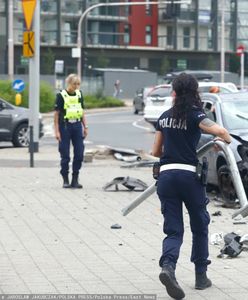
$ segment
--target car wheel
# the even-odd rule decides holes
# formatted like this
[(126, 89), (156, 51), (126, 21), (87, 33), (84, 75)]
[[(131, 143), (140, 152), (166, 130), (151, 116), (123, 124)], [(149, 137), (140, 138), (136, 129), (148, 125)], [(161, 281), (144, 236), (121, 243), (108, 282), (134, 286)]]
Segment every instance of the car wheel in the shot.
[(236, 198), (237, 198), (235, 189), (233, 183), (230, 170), (228, 166), (227, 165), (223, 165), (218, 169), (217, 173), (218, 177), (218, 183), (223, 202), (225, 207), (232, 207), (236, 206), (236, 201), (235, 203)]
[(20, 124), (16, 129), (13, 135), (13, 141), (12, 141), (14, 146), (17, 147), (28, 147), (29, 145), (29, 133), (28, 124)]

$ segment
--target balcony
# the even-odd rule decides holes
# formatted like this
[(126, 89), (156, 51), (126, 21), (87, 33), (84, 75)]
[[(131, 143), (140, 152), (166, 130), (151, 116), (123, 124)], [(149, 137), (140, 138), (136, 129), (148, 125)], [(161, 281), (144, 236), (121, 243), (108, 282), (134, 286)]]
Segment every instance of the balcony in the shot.
[[(195, 49), (195, 37), (193, 34), (189, 36), (178, 35), (176, 40), (177, 44), (177, 49), (174, 48), (173, 42), (175, 37), (170, 35), (171, 36), (163, 35), (158, 35), (158, 47), (161, 48), (168, 50), (190, 51), (194, 51)], [(199, 49), (196, 51), (214, 51), (212, 41), (207, 35), (200, 35), (198, 41)], [(234, 40), (229, 38), (230, 39), (226, 38), (225, 41), (226, 51), (233, 51), (233, 46)]]
[(87, 46), (98, 47), (112, 47), (114, 48), (119, 47), (128, 46), (128, 43), (129, 39), (126, 33), (104, 32), (88, 32), (87, 35)]
[(61, 1), (61, 14), (62, 16), (67, 15), (65, 16), (72, 15), (81, 15), (82, 13), (82, 1), (73, 1), (63, 0), (65, 1)]
[(5, 3), (4, 2), (0, 2), (0, 13), (5, 12)]
[(194, 22), (196, 17), (196, 12), (194, 11), (187, 11), (181, 10), (177, 16), (175, 16), (171, 15), (169, 12), (160, 9), (159, 14), (159, 22), (169, 22), (175, 20), (176, 17), (178, 22), (183, 21), (187, 21)]
[(56, 14), (58, 10), (57, 4), (56, 0), (42, 0), (41, 2), (40, 11), (41, 9), (41, 14)]
[(76, 45), (77, 41), (77, 30), (63, 30), (65, 31), (61, 31), (61, 45), (66, 46), (72, 45)]
[(40, 39), (41, 37), (41, 44), (46, 45), (56, 45), (58, 44), (57, 37), (57, 31), (51, 30), (41, 30), (40, 35), (41, 33)]

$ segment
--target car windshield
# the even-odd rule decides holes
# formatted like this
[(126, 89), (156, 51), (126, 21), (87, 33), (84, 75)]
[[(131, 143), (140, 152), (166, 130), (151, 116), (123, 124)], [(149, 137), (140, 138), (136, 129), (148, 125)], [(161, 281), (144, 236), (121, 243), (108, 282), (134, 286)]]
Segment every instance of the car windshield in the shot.
[(222, 105), (222, 110), (223, 118), (225, 126), (226, 127), (230, 130), (241, 129), (248, 129), (248, 100), (246, 101), (241, 101), (235, 100), (235, 102), (223, 102)]

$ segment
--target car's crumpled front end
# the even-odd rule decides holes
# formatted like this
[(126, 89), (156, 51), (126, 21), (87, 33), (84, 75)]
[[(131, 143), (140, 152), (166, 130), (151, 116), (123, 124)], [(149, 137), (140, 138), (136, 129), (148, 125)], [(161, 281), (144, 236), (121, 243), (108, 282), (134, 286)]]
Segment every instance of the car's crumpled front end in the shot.
[(246, 193), (246, 194), (248, 198), (248, 135), (241, 132), (240, 133), (236, 132), (234, 133), (236, 134), (231, 133), (232, 137), (235, 141), (237, 151), (236, 152), (236, 158), (237, 164), (240, 174)]
[(242, 159), (242, 160), (237, 163), (237, 164), (240, 174), (246, 193), (247, 197), (248, 195), (248, 144), (246, 141), (246, 144), (242, 144), (238, 146), (238, 152)]

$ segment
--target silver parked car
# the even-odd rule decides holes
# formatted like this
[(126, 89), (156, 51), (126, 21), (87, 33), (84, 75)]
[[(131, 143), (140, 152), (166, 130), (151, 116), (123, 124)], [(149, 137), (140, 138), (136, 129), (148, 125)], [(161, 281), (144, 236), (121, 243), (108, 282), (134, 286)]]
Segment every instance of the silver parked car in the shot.
[[(247, 197), (248, 195), (248, 92), (236, 92), (238, 93), (218, 94), (202, 94), (201, 98), (203, 103), (203, 107), (208, 117), (228, 130), (232, 137), (232, 141), (230, 146), (234, 154)], [(235, 206), (236, 194), (225, 155), (224, 155), (223, 151), (218, 151), (213, 149), (204, 155), (208, 158), (209, 166), (208, 181), (209, 187), (214, 186), (218, 186), (226, 206)], [(212, 135), (202, 133), (198, 146), (199, 147), (214, 139)]]
[[(29, 134), (28, 125), (29, 111), (27, 108), (15, 106), (0, 98), (0, 141), (11, 141), (15, 147), (27, 147), (29, 144)], [(39, 136), (42, 137), (43, 135), (43, 127), (42, 122), (40, 116), (40, 131)]]
[(146, 100), (149, 93), (153, 88), (152, 85), (150, 88), (150, 86), (148, 87), (144, 87), (137, 90), (134, 97), (133, 102), (134, 114), (138, 114), (139, 112), (143, 112), (146, 104)]

